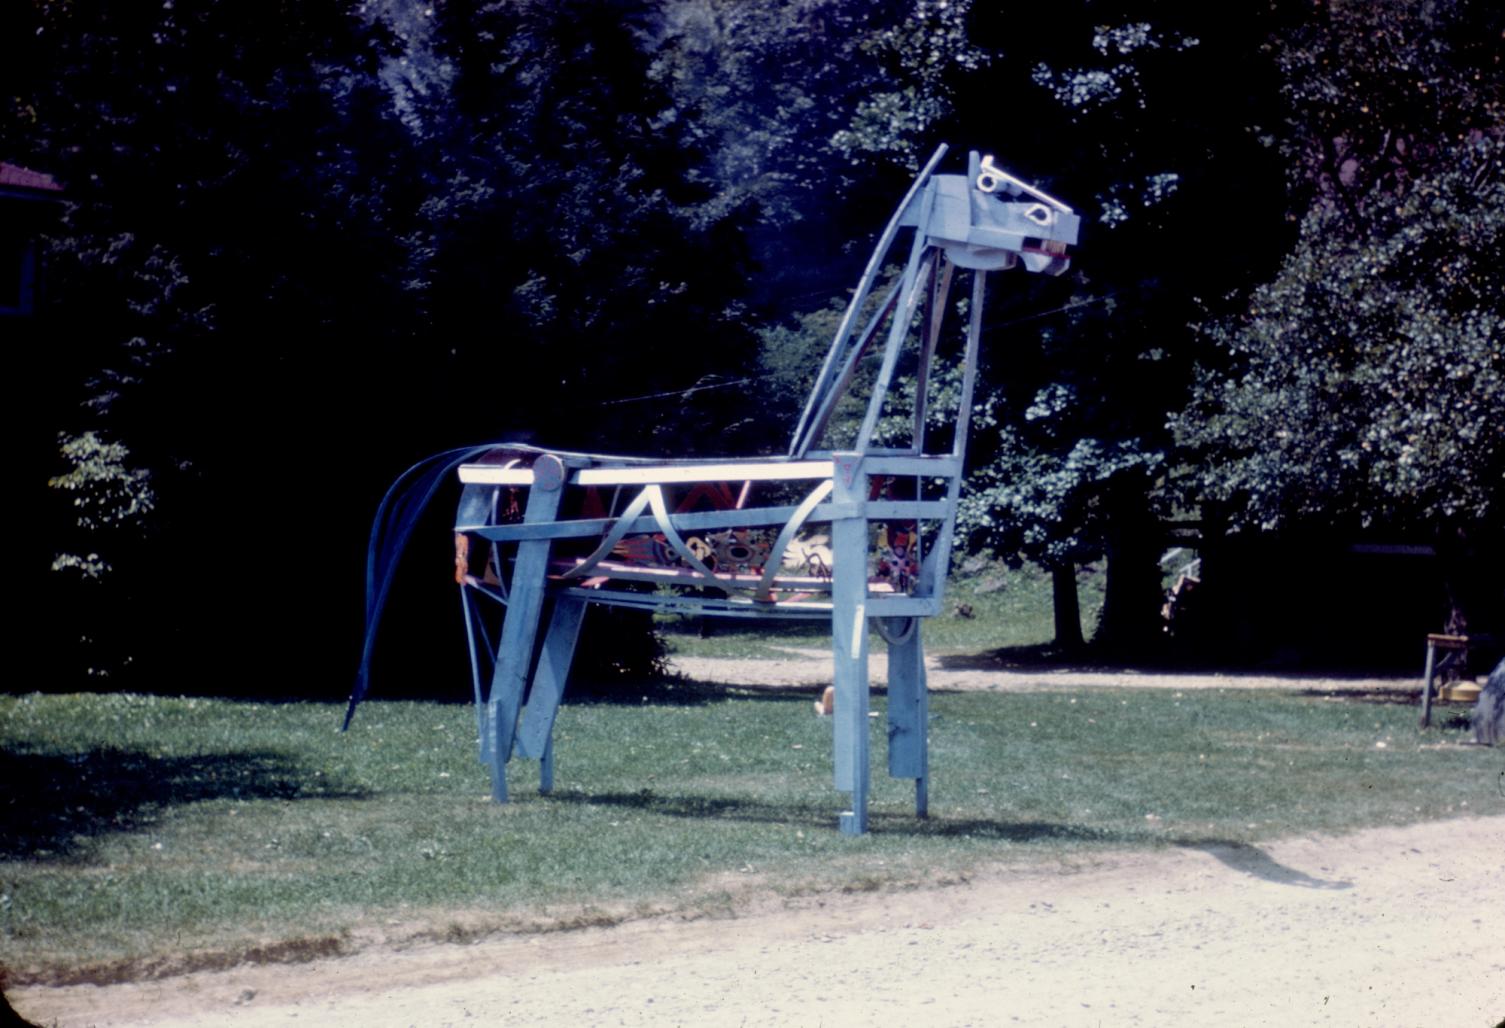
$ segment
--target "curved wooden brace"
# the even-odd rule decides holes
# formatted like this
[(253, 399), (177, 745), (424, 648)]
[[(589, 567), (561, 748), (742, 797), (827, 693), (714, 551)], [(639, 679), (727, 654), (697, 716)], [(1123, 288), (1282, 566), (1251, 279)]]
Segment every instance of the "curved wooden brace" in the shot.
[[(614, 548), (628, 532), (633, 522), (651, 502), (651, 493), (660, 491), (658, 486), (651, 485), (644, 488), (620, 516), (600, 544), (583, 562), (563, 573), (560, 577), (565, 580), (583, 577), (611, 553)], [(659, 501), (662, 505), (661, 492)]]
[(795, 536), (814, 510), (834, 489), (834, 480), (829, 479), (820, 482), (797, 508), (780, 532), (772, 547), (761, 578), (754, 593), (754, 599), (760, 602), (772, 602), (772, 591), (776, 575), (782, 563), (784, 553)]
[(671, 522), (660, 486), (652, 485), (645, 488), (652, 513), (667, 541), (685, 563), (709, 580), (709, 584), (718, 586), (722, 585), (713, 571), (700, 560), (688, 547)]

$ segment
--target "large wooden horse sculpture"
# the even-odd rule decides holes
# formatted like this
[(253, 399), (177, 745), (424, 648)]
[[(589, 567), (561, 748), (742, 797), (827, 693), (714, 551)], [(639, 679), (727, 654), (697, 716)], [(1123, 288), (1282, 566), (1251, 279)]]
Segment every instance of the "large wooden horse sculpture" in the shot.
[[(369, 574), (367, 651), (350, 710), (365, 692), (365, 668), (395, 556), (421, 507), (455, 466), (464, 487), (456, 520), (457, 568), (470, 647), (482, 761), (490, 767), (494, 799), (507, 800), (506, 764), (513, 755), (540, 760), (543, 792), (553, 787), (552, 731), (587, 603), (600, 603), (724, 617), (829, 619), (834, 642), (834, 785), (852, 797), (838, 824), (847, 835), (866, 831), (869, 782), (868, 625), (873, 623), (889, 648), (888, 727), (890, 776), (914, 779), (917, 815), (927, 813), (927, 687), (918, 620), (941, 611), (972, 405), (987, 272), (1023, 265), (1028, 271), (1060, 274), (1077, 239), (1080, 218), (1063, 204), (971, 153), (966, 175), (936, 174), (945, 146), (922, 169), (882, 234), (831, 345), (784, 456), (716, 460), (658, 460), (564, 452), (507, 444), (437, 455), (395, 485), (377, 518)], [(946, 452), (926, 453), (927, 399), (955, 268), (971, 271), (970, 321), (965, 336), (954, 425)], [(856, 437), (838, 450), (818, 450), (841, 399), (859, 376), (859, 363), (886, 326), (881, 359)], [(908, 445), (893, 445), (892, 417), (879, 424), (902, 354), (914, 350), (915, 405), (907, 424)], [(905, 229), (913, 232), (901, 275), (880, 302), (868, 303), (887, 259)]]

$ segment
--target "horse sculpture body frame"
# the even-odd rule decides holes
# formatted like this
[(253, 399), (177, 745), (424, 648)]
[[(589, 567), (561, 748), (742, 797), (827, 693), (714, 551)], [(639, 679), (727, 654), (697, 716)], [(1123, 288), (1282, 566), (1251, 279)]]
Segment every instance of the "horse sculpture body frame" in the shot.
[[(1057, 275), (1066, 269), (1081, 221), (1072, 209), (971, 153), (966, 176), (935, 173), (947, 149), (943, 145), (923, 168), (884, 230), (847, 309), (784, 455), (720, 460), (661, 460), (556, 451), (510, 443), (437, 455), (399, 480), (378, 515), (369, 564), (367, 645), (350, 712), (364, 695), (373, 639), (396, 557), (418, 512), (455, 468), (463, 487), (456, 519), (457, 567), (470, 652), (481, 760), (490, 768), (493, 799), (507, 801), (506, 765), (512, 755), (541, 760), (541, 791), (553, 787), (552, 733), (586, 606), (595, 603), (727, 617), (823, 619), (831, 623), (834, 661), (834, 783), (852, 798), (838, 825), (846, 835), (866, 832), (869, 782), (868, 623), (875, 624), (888, 647), (888, 769), (891, 776), (914, 780), (916, 816), (926, 816), (928, 783), (927, 694), (919, 621), (942, 610), (977, 367), (987, 272), (1023, 264), (1027, 270)], [(972, 287), (955, 424), (945, 452), (926, 453), (927, 393), (955, 268), (971, 270)], [(874, 441), (899, 359), (917, 321), (915, 407), (908, 446), (877, 446)], [(856, 438), (842, 450), (817, 450), (864, 357), (886, 327), (881, 360)], [(891, 250), (905, 229), (914, 231), (900, 278), (874, 310), (868, 302)], [(781, 494), (763, 505), (751, 501), (758, 491)], [(874, 576), (875, 528), (880, 569)], [(804, 545), (813, 532), (822, 544)]]

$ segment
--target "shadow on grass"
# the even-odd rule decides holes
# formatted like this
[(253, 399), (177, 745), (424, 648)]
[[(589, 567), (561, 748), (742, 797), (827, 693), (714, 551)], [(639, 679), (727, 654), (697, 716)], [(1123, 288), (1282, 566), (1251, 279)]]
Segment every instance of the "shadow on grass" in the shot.
[[(1293, 695), (1310, 698), (1384, 706), (1408, 707), (1419, 711), (1422, 706), (1419, 687), (1411, 689), (1360, 688), (1310, 689), (1295, 691)], [(1472, 727), (1474, 703), (1470, 701), (1454, 701), (1434, 699), (1432, 705), (1432, 728), (1444, 731), (1467, 731)]]
[(1357, 688), (1317, 689), (1305, 689), (1297, 691), (1294, 695), (1305, 697), (1359, 702), (1387, 706), (1406, 706), (1420, 708), (1421, 702), (1418, 689), (1407, 691), (1396, 689)]
[(1050, 644), (1038, 644), (1005, 647), (971, 653), (943, 654), (936, 658), (941, 668), (949, 670), (969, 670), (1042, 669), (1085, 671), (1109, 670), (1108, 665), (1094, 661), (1085, 653), (1068, 653)]
[(1196, 654), (1153, 650), (1130, 656), (1090, 646), (1078, 651), (1067, 652), (1050, 643), (1005, 647), (972, 653), (941, 655), (937, 661), (946, 670), (974, 670), (1053, 671), (1083, 673), (1216, 674), (1234, 679), (1245, 676), (1288, 681), (1293, 691), (1317, 678), (1325, 682), (1355, 682), (1355, 689), (1373, 689), (1376, 679), (1395, 682), (1398, 691), (1404, 692), (1419, 675), (1410, 667), (1348, 665), (1317, 661), (1294, 664), (1289, 662), (1220, 660)]
[[(575, 792), (550, 794), (550, 801), (581, 805), (613, 806), (658, 816), (787, 825), (794, 828), (835, 829), (837, 821), (836, 803), (822, 807), (809, 804), (774, 804), (747, 797), (715, 797), (660, 793), (645, 788), (637, 792)], [(981, 818), (915, 817), (911, 814), (871, 810), (869, 817), (870, 830), (884, 834), (944, 838), (968, 837), (1022, 843), (1051, 840), (1113, 844), (1141, 841), (1142, 837), (1083, 826), (1048, 822), (1019, 822)]]
[(0, 781), (6, 782), (4, 799), (0, 801), (0, 858), (66, 859), (95, 836), (111, 832), (129, 832), (154, 821), (161, 808), (216, 799), (299, 799), (360, 798), (364, 793), (313, 776), (285, 756), (270, 752), (245, 752), (177, 757), (154, 756), (144, 751), (101, 748), (71, 752), (42, 752), (0, 748)]
[[(622, 679), (618, 680), (570, 682), (563, 701), (566, 705), (610, 705), (633, 706), (651, 705), (700, 706), (729, 701), (774, 701), (811, 700), (821, 694), (825, 684), (811, 684), (780, 686), (739, 686), (733, 683), (711, 682), (679, 676), (665, 675), (649, 679)], [(875, 687), (875, 694), (885, 691)]]
[[(870, 831), (886, 835), (948, 839), (967, 838), (1023, 844), (1066, 842), (1128, 847), (1156, 846), (1168, 842), (1171, 846), (1206, 853), (1234, 871), (1275, 884), (1323, 890), (1345, 890), (1353, 887), (1350, 881), (1321, 879), (1280, 863), (1255, 845), (1227, 839), (1165, 839), (1149, 834), (1120, 831), (1066, 823), (979, 818), (915, 817), (910, 814), (874, 811), (870, 813)], [(619, 807), (650, 815), (785, 825), (792, 828), (835, 829), (837, 817), (833, 809), (799, 804), (772, 804), (749, 798), (661, 794), (647, 788), (634, 793), (614, 792), (551, 794), (549, 800), (568, 804)]]

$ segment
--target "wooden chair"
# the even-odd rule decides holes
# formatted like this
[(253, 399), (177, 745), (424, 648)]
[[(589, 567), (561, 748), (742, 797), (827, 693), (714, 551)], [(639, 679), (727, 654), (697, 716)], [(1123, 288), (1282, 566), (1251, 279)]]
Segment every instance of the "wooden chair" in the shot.
[[(1476, 701), (1480, 690), (1470, 682), (1466, 688), (1460, 689), (1456, 681), (1459, 669), (1467, 666), (1470, 636), (1430, 632), (1427, 636), (1427, 647), (1421, 697), (1420, 727), (1425, 728), (1430, 726), (1431, 710), (1434, 699)], [(1443, 687), (1434, 691), (1434, 684), (1440, 676), (1444, 682)], [(1439, 661), (1437, 656), (1440, 651), (1443, 655)]]
[[(587, 603), (607, 604), (720, 617), (829, 619), (835, 660), (835, 787), (852, 798), (838, 825), (848, 835), (866, 831), (869, 783), (867, 625), (875, 625), (889, 649), (888, 758), (890, 776), (915, 780), (916, 815), (926, 814), (928, 769), (926, 685), (919, 620), (941, 611), (974, 392), (987, 272), (1017, 266), (1054, 275), (1066, 270), (1080, 220), (1067, 206), (1007, 174), (973, 152), (965, 175), (936, 174), (945, 146), (921, 170), (882, 234), (843, 318), (784, 455), (749, 458), (658, 460), (556, 451), (513, 443), (443, 454), (385, 502), (373, 540), (367, 622), (379, 616), (396, 547), (440, 479), (434, 470), (457, 467), (463, 489), (456, 520), (456, 567), (468, 633), (482, 759), (490, 768), (494, 799), (507, 800), (506, 764), (514, 756), (541, 760), (542, 790), (553, 786), (552, 731)], [(971, 271), (971, 297), (954, 422), (942, 452), (927, 452), (927, 393), (940, 353), (954, 269)], [(818, 448), (881, 332), (882, 357), (854, 437), (835, 450)], [(897, 432), (884, 404), (906, 350), (914, 361), (915, 404)], [(907, 230), (911, 236), (901, 275), (876, 304), (869, 303), (889, 255)], [(350, 710), (365, 690), (364, 664)]]

